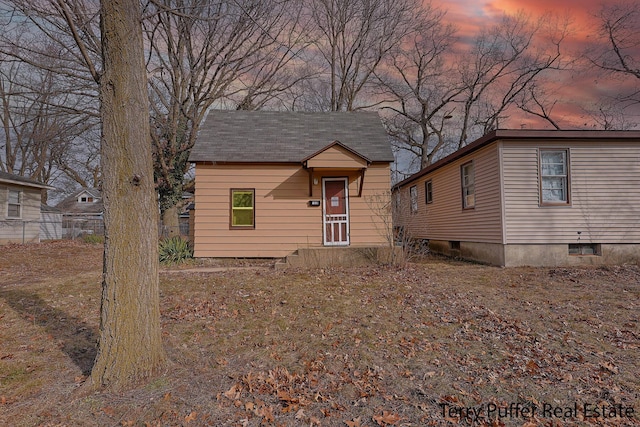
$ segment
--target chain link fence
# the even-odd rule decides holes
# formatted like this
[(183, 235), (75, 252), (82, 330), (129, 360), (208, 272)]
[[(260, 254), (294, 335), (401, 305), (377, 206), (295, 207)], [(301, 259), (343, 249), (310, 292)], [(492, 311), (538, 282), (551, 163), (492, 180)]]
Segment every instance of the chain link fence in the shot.
[[(104, 223), (102, 219), (95, 218), (69, 219), (66, 218), (61, 220), (6, 220), (0, 221), (0, 243), (31, 243), (48, 240), (75, 239), (89, 235), (104, 236)], [(189, 237), (189, 221), (180, 221), (179, 226), (172, 227), (161, 224), (159, 226), (158, 234), (160, 238), (178, 235), (187, 238)]]

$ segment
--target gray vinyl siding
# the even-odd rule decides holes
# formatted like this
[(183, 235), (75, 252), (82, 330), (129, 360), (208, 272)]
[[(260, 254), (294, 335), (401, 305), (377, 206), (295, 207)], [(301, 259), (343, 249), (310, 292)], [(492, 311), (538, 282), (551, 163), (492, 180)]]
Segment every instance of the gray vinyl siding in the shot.
[[(498, 144), (494, 143), (471, 154), (444, 166), (400, 188), (402, 196), (402, 211), (398, 216), (399, 224), (405, 226), (410, 237), (414, 239), (424, 239), (498, 243), (502, 243), (502, 225), (500, 179)], [(475, 207), (471, 209), (462, 209), (461, 166), (470, 161), (474, 161), (475, 189)], [(413, 185), (417, 185), (418, 195), (418, 212), (410, 213), (409, 192)], [(427, 180), (432, 180), (433, 202), (428, 205), (425, 201), (425, 184)]]
[[(585, 243), (640, 243), (640, 146), (635, 142), (559, 141), (504, 141), (503, 146), (503, 170), (506, 244), (575, 243), (579, 241)], [(570, 206), (540, 206), (539, 199), (538, 152), (540, 148), (569, 149)]]
[[(23, 187), (15, 185), (0, 185), (0, 208), (2, 212), (0, 216), (0, 242), (15, 242), (19, 243), (28, 242), (39, 241), (40, 222), (41, 191), (39, 188)], [(9, 189), (22, 192), (21, 209), (21, 214), (20, 218), (7, 218), (8, 208), (8, 197)]]

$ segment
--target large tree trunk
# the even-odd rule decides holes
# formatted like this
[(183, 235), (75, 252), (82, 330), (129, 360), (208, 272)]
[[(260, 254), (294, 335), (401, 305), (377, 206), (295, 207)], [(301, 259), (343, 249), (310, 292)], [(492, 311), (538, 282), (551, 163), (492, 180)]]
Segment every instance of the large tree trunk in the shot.
[(91, 374), (91, 384), (96, 387), (105, 386), (120, 388), (136, 380), (151, 375), (165, 360), (161, 339), (159, 307), (158, 266), (157, 209), (153, 179), (147, 87), (141, 26), (140, 2), (136, 0), (103, 0), (101, 6), (102, 42), (104, 70), (100, 80), (102, 127), (101, 157), (103, 176), (103, 196), (105, 211), (105, 245), (102, 294), (100, 337), (97, 356)]
[(179, 220), (179, 210), (177, 205), (173, 205), (162, 212), (162, 218), (163, 234), (169, 237), (178, 236), (180, 235)]

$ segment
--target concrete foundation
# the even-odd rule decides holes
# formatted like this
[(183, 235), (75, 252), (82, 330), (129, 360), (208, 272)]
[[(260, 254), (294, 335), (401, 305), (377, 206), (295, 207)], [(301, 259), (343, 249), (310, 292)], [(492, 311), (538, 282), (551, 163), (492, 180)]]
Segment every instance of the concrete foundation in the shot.
[(481, 243), (475, 242), (431, 240), (428, 247), (432, 252), (493, 265), (510, 267), (523, 266), (542, 266), (546, 267), (559, 266), (611, 265), (640, 262), (640, 244), (600, 244), (600, 251), (598, 255), (569, 255), (569, 244), (510, 244), (506, 245), (491, 243)]
[(504, 265), (504, 245), (488, 243), (468, 242), (463, 241), (457, 242), (429, 240), (429, 248), (431, 252), (437, 253), (449, 256), (477, 262), (500, 266)]
[(596, 265), (616, 265), (628, 263), (636, 263), (640, 262), (640, 244), (603, 244), (600, 245), (600, 255), (570, 255), (568, 249), (568, 244), (524, 245), (505, 245), (505, 266), (573, 266)]

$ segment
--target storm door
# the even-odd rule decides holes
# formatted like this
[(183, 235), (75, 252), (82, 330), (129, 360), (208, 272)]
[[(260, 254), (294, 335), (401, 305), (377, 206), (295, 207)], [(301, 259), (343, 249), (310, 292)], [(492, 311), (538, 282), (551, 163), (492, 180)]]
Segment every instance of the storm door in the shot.
[(324, 245), (330, 246), (345, 245), (349, 245), (349, 223), (348, 190), (348, 178), (323, 178), (323, 239)]

